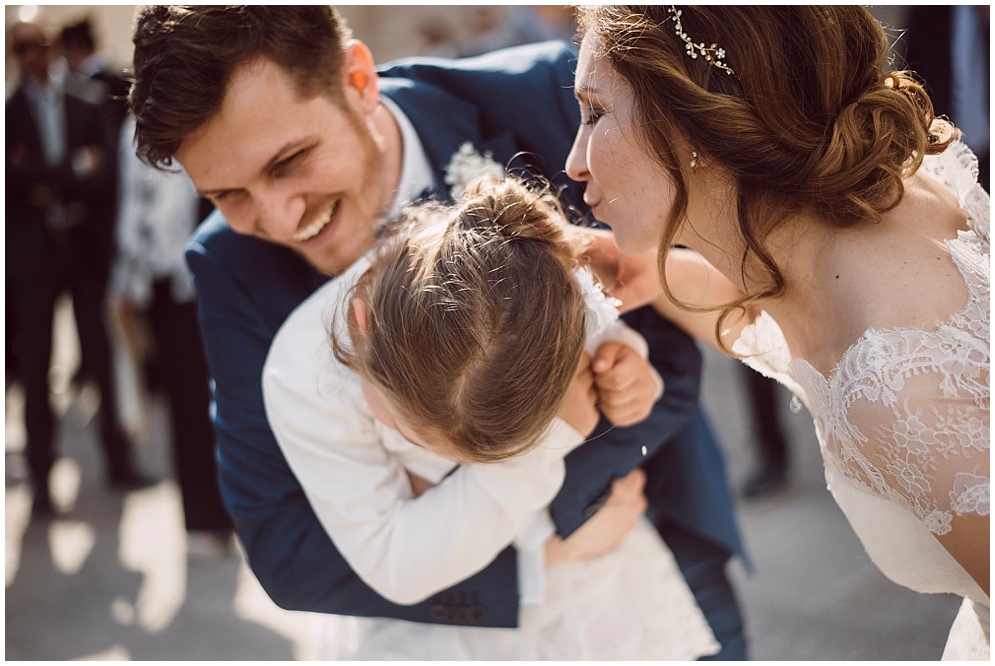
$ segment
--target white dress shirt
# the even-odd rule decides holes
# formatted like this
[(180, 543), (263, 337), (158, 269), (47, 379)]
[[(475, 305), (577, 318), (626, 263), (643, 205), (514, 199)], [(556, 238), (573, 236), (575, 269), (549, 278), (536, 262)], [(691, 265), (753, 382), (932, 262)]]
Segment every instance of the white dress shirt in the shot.
[(199, 197), (184, 171), (163, 171), (146, 164), (137, 156), (134, 143), (135, 119), (129, 115), (122, 128), (119, 150), (119, 207), (115, 232), (118, 251), (112, 273), (111, 292), (139, 306), (147, 306), (151, 300), (153, 284), (158, 279), (169, 279), (173, 299), (179, 303), (190, 302), (195, 296), (194, 284), (184, 258), (185, 248), (199, 220)]
[(31, 104), (31, 110), (37, 124), (47, 164), (51, 166), (59, 164), (65, 156), (67, 151), (66, 136), (66, 116), (62, 89), (53, 81), (43, 84), (33, 77), (25, 75), (23, 90)]

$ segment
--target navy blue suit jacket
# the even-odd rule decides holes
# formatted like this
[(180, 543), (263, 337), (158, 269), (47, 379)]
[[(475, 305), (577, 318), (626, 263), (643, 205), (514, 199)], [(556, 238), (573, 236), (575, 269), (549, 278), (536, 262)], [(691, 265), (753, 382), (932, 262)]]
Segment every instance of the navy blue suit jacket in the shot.
[[(415, 606), (397, 606), (381, 598), (352, 572), (321, 527), (283, 457), (265, 418), (260, 376), (271, 341), (288, 314), (326, 280), (290, 250), (232, 232), (217, 213), (200, 228), (186, 255), (195, 277), (205, 343), (215, 385), (214, 419), (218, 435), (221, 488), (254, 572), (273, 600), (285, 608), (349, 615), (390, 617), (425, 622), (509, 627), (518, 625), (517, 557), (509, 546), (485, 570)], [(564, 45), (552, 43), (515, 49), (461, 61), (439, 60), (402, 61), (381, 72), (380, 89), (409, 116), (436, 171), (436, 196), (448, 198), (442, 176), (452, 156), (466, 140), (514, 170), (532, 168), (564, 189), (562, 199), (583, 214), (582, 189), (561, 172), (580, 116), (572, 93), (573, 55)], [(655, 483), (667, 497), (664, 514), (733, 551), (740, 549), (718, 447), (696, 417), (701, 356), (690, 338), (648, 308), (626, 316), (650, 343), (651, 359), (666, 383), (666, 392), (649, 419), (633, 428), (600, 427), (602, 434), (568, 456), (566, 482), (550, 509), (560, 535), (569, 535), (599, 507), (612, 480), (651, 459)]]

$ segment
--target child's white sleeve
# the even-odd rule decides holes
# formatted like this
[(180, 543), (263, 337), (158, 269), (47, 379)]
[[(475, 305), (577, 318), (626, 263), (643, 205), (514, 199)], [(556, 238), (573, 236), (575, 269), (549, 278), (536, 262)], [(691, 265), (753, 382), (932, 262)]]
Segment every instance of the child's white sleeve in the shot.
[[(598, 350), (604, 342), (615, 341), (627, 345), (639, 353), (642, 358), (648, 360), (648, 345), (642, 335), (627, 325), (619, 316), (618, 309), (619, 301), (606, 295), (598, 284), (590, 267), (581, 267), (574, 272), (574, 278), (585, 299), (587, 306), (585, 351), (593, 358)], [(650, 364), (650, 369), (657, 385), (657, 390), (654, 401), (659, 399), (663, 394), (664, 384), (657, 371)]]

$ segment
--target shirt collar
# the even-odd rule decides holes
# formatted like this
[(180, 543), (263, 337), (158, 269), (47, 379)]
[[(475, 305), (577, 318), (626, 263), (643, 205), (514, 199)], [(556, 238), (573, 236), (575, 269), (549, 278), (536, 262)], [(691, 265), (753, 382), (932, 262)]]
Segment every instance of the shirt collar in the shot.
[(418, 134), (408, 118), (398, 106), (383, 94), (380, 101), (393, 116), (399, 127), (402, 141), (402, 165), (397, 194), (387, 217), (392, 218), (397, 216), (404, 205), (421, 197), (424, 192), (431, 189), (434, 185), (431, 165)]
[(34, 104), (43, 103), (54, 103), (60, 100), (62, 96), (62, 91), (57, 81), (51, 78), (47, 85), (43, 84), (33, 76), (24, 73), (23, 86), (25, 93)]
[(89, 78), (100, 72), (104, 68), (106, 63), (106, 58), (100, 52), (92, 54), (81, 62), (77, 70), (78, 75)]

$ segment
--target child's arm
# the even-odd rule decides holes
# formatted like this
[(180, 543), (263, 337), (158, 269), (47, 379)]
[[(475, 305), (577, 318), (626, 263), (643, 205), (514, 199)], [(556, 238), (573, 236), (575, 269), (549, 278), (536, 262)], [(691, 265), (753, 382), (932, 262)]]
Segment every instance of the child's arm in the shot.
[(498, 464), (465, 465), (415, 500), (405, 469), (383, 446), (355, 376), (333, 367), (326, 346), (310, 344), (311, 353), (304, 352), (300, 339), (280, 333), (273, 345), (264, 375), (264, 391), (267, 415), (281, 448), (325, 530), (349, 564), (368, 585), (396, 604), (413, 604), (481, 570), (518, 535), (526, 521), (549, 504), (563, 482), (565, 454), (581, 443), (583, 437), (557, 418), (544, 441), (530, 453)]
[(585, 348), (591, 356), (591, 367), (598, 396), (598, 407), (604, 417), (616, 426), (627, 427), (641, 422), (647, 418), (664, 391), (663, 379), (648, 361), (649, 349), (646, 339), (618, 316), (615, 303), (601, 295), (601, 288), (578, 276), (586, 292), (590, 307)]

